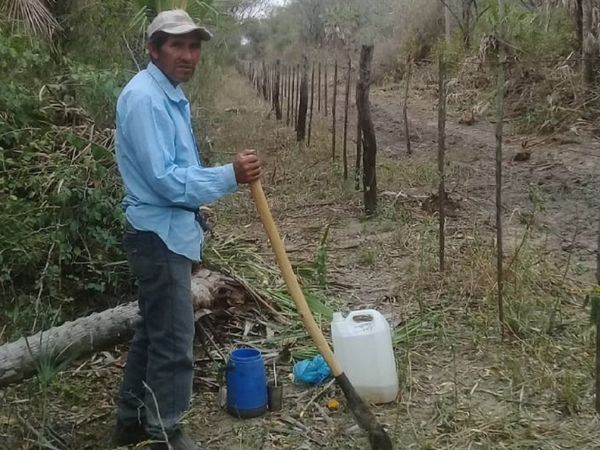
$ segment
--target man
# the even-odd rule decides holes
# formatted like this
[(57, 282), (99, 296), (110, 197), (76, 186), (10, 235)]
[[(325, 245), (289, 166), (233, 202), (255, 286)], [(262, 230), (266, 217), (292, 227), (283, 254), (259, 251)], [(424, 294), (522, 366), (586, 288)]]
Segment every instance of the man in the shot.
[(137, 324), (128, 357), (118, 405), (117, 422), (112, 439), (113, 445), (130, 445), (148, 439), (162, 442), (153, 444), (152, 449), (196, 450), (200, 449), (178, 424), (191, 399), (193, 368), (192, 350), (194, 327), (191, 297), (191, 261), (200, 260), (203, 235), (197, 214), (198, 208), (236, 190), (238, 184), (248, 183), (259, 178), (261, 174), (260, 162), (252, 150), (244, 150), (236, 155), (232, 164), (210, 168), (201, 166), (192, 129), (190, 106), (179, 84), (191, 80), (200, 57), (201, 42), (210, 40), (211, 35), (206, 29), (195, 24), (186, 12), (179, 10), (161, 12), (148, 27), (148, 48), (152, 63), (129, 81), (118, 99), (116, 149), (118, 166), (127, 192), (123, 201), (128, 226), (123, 241), (131, 269), (138, 282), (141, 320)]

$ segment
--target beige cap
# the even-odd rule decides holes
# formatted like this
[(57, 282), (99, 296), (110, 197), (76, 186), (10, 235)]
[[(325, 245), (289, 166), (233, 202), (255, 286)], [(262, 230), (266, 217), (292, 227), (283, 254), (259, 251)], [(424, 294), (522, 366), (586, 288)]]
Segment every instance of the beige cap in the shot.
[(156, 31), (162, 31), (169, 34), (185, 34), (194, 31), (198, 31), (201, 40), (207, 41), (211, 39), (212, 35), (207, 29), (196, 24), (185, 10), (177, 9), (175, 10), (169, 10), (160, 12), (149, 25), (147, 32), (148, 40)]

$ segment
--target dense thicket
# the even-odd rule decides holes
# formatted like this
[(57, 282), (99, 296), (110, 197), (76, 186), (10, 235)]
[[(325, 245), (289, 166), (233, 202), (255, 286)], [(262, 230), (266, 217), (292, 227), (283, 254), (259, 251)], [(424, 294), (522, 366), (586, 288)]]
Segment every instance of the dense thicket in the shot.
[[(110, 0), (106, 1), (74, 0), (63, 2), (36, 2), (13, 0), (0, 4), (0, 154), (0, 340), (29, 334), (73, 315), (112, 306), (133, 290), (124, 255), (120, 246), (123, 216), (120, 206), (122, 189), (114, 161), (114, 108), (120, 89), (137, 70), (146, 64), (143, 30), (158, 9), (187, 5), (193, 15), (212, 25), (217, 35), (203, 61), (202, 73), (207, 80), (215, 80), (210, 70), (227, 59), (226, 46), (234, 47), (238, 41), (231, 16), (220, 13), (206, 1), (176, 2)], [(206, 82), (192, 94), (211, 92)], [(35, 4), (43, 9), (28, 10), (26, 6)]]
[(0, 269), (2, 322), (13, 323), (19, 332), (21, 326), (30, 326), (36, 316), (52, 320), (76, 298), (88, 300), (96, 294), (114, 296), (123, 289), (125, 267), (114, 263), (123, 259), (119, 248), (121, 215), (119, 201), (121, 190), (115, 174), (113, 151), (112, 113), (119, 88), (129, 76), (127, 65), (117, 61), (111, 69), (101, 69), (64, 55), (53, 55), (47, 45), (22, 36), (3, 33), (0, 37), (0, 68), (3, 88), (0, 92), (0, 196), (3, 207), (0, 213)]

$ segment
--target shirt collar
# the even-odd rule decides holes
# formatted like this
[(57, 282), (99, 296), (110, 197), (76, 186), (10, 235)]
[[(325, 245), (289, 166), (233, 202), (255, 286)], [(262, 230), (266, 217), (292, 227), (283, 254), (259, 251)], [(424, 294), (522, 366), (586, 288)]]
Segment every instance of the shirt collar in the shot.
[(175, 87), (161, 70), (151, 62), (147, 65), (147, 70), (169, 98), (171, 100), (175, 102), (183, 102), (187, 103), (187, 100), (180, 86)]

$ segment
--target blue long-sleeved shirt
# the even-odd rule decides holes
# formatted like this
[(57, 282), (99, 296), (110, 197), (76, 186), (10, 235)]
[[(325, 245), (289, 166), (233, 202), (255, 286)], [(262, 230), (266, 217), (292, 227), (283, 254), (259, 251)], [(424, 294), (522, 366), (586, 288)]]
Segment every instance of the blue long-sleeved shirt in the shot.
[(126, 194), (122, 202), (127, 219), (135, 229), (155, 232), (171, 251), (194, 260), (201, 260), (203, 234), (192, 210), (216, 200), (236, 190), (237, 184), (232, 164), (208, 168), (201, 165), (192, 128), (190, 106), (180, 86), (174, 87), (158, 67), (150, 63), (146, 69), (141, 71), (130, 80), (120, 95), (117, 103), (116, 130), (116, 159), (125, 187)]

